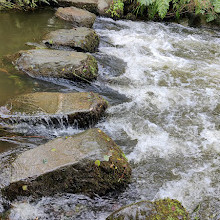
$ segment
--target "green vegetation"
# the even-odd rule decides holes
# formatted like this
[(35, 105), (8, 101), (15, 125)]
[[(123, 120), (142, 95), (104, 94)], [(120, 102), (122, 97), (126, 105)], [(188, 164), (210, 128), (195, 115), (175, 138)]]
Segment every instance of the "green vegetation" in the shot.
[(113, 0), (113, 4), (110, 7), (106, 12), (107, 13), (112, 17), (115, 18), (120, 18), (122, 16), (124, 9), (124, 4), (123, 0)]
[(44, 4), (48, 4), (48, 5), (52, 2), (58, 2), (55, 0), (0, 0), (0, 10), (15, 9), (31, 9), (35, 8), (39, 5)]
[[(123, 0), (115, 0), (111, 8), (107, 11), (112, 17), (119, 16), (118, 10), (123, 11), (124, 3), (128, 5), (128, 12), (131, 12), (136, 15), (147, 16), (150, 20), (155, 20), (167, 18), (174, 18), (174, 17), (178, 20), (187, 13), (192, 13), (196, 15), (204, 15), (207, 22), (213, 21), (218, 18), (218, 13), (220, 13), (220, 0), (131, 0), (128, 4), (127, 0), (123, 2)], [(129, 6), (132, 5), (132, 7)]]

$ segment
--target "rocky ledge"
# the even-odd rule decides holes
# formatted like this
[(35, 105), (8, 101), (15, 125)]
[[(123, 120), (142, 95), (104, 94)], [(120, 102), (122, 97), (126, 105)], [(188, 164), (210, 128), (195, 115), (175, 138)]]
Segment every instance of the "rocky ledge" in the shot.
[(40, 49), (33, 49), (35, 50), (21, 51), (14, 56), (14, 60), (13, 64), (20, 70), (24, 72), (33, 77), (44, 77), (63, 78), (72, 80), (91, 81), (97, 78), (98, 71), (98, 67), (96, 59), (92, 56), (84, 53), (79, 52), (58, 50)]
[(92, 53), (96, 51), (99, 45), (99, 37), (94, 30), (84, 27), (77, 27), (79, 28), (67, 29), (62, 29), (51, 32), (44, 37), (43, 43), (44, 43), (50, 48), (58, 49), (64, 47), (68, 47), (72, 48), (77, 51), (85, 52), (89, 52)]
[(85, 10), (74, 7), (67, 7), (63, 8), (61, 7), (59, 8), (58, 8), (55, 14), (57, 17), (66, 21), (72, 22), (73, 26), (78, 27), (86, 27), (91, 28), (93, 25), (95, 21), (96, 17), (96, 15), (92, 13)]
[(80, 128), (86, 128), (94, 125), (103, 115), (107, 106), (107, 101), (97, 94), (92, 92), (88, 93), (68, 93), (38, 92), (36, 93), (32, 93), (19, 96), (8, 101), (6, 105), (8, 110), (5, 114), (0, 114), (0, 121), (8, 124), (21, 122), (25, 122), (33, 124), (40, 124), (60, 126), (60, 119), (64, 125), (72, 124)]
[(106, 220), (137, 220), (135, 219), (144, 220), (190, 220), (188, 213), (179, 201), (167, 198), (167, 199), (160, 200), (153, 202), (147, 201), (143, 201), (123, 207), (109, 216)]
[(45, 144), (20, 154), (11, 165), (10, 184), (6, 187), (2, 189), (2, 195), (10, 200), (14, 200), (18, 196), (28, 196), (32, 195), (34, 197), (54, 195), (56, 193), (62, 192), (75, 193), (83, 193), (91, 196), (95, 194), (103, 195), (112, 190), (119, 190), (125, 187), (129, 181), (131, 173), (130, 167), (123, 153), (113, 140), (100, 130), (95, 128), (96, 129), (91, 129), (73, 136), (57, 138)]

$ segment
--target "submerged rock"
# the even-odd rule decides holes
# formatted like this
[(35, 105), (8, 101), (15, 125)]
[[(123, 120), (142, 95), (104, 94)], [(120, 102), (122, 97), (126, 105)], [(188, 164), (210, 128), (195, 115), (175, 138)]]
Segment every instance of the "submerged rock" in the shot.
[(144, 220), (175, 220), (190, 220), (188, 213), (179, 201), (167, 198), (167, 199), (160, 200), (153, 202), (147, 201), (143, 201), (123, 207), (109, 216), (106, 220), (137, 220), (135, 219)]
[(129, 181), (131, 173), (130, 167), (123, 153), (117, 145), (105, 133), (98, 129), (94, 128), (73, 136), (57, 138), (45, 144), (25, 152), (18, 156), (11, 165), (10, 184), (6, 187), (2, 189), (2, 194), (10, 200), (14, 200), (18, 196), (28, 196), (32, 195), (34, 197), (54, 195), (56, 193), (62, 192), (75, 193), (83, 193), (89, 195), (98, 194), (103, 195), (112, 190), (119, 190), (126, 186)]
[(91, 28), (93, 25), (95, 21), (96, 17), (96, 15), (92, 13), (85, 10), (74, 7), (67, 7), (65, 8), (59, 7), (55, 14), (57, 17), (67, 21), (72, 22), (74, 26), (81, 26)]
[(28, 74), (33, 77), (44, 77), (63, 78), (73, 80), (91, 81), (97, 79), (98, 67), (96, 59), (92, 56), (84, 53), (71, 51), (54, 50), (44, 49), (34, 49), (36, 50), (21, 51), (17, 54), (16, 59), (13, 63), (18, 67), (18, 69)]
[(108, 105), (106, 101), (96, 93), (64, 93), (42, 92), (38, 92), (36, 93), (32, 93), (19, 96), (8, 101), (7, 106), (10, 111), (6, 114), (0, 114), (0, 121), (4, 121), (6, 123), (11, 123), (24, 122), (38, 124), (43, 123), (46, 125), (59, 125), (61, 120), (64, 125), (73, 124), (81, 128), (89, 127), (95, 124), (100, 118), (103, 114)]
[(94, 30), (84, 27), (77, 27), (79, 28), (69, 29), (64, 29), (58, 30), (51, 32), (44, 37), (44, 41), (43, 42), (49, 47), (57, 48), (64, 46), (66, 47), (70, 47), (78, 51), (90, 52), (92, 53), (96, 51), (99, 45), (99, 37)]

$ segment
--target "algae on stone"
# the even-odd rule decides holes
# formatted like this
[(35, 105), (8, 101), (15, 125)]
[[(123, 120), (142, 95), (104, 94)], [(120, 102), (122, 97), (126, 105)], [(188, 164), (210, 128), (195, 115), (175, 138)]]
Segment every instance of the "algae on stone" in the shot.
[[(18, 196), (31, 196), (36, 197), (53, 195), (60, 192), (77, 193), (83, 193), (91, 196), (95, 194), (103, 195), (111, 191), (123, 189), (130, 181), (131, 169), (127, 160), (125, 159), (121, 150), (112, 139), (99, 129), (95, 128), (69, 137), (62, 137), (52, 140), (45, 144), (30, 150), (28, 150), (18, 156), (11, 165), (10, 184), (4, 188), (2, 190), (3, 195), (10, 200), (14, 200)], [(100, 160), (100, 167), (95, 164), (96, 160)], [(107, 154), (109, 156), (109, 160), (104, 159)]]
[(147, 201), (143, 201), (123, 207), (117, 211), (111, 214), (106, 220), (137, 220), (135, 219), (144, 220), (190, 220), (189, 214), (187, 212), (180, 202), (176, 200), (167, 198), (168, 199), (164, 199), (158, 200), (154, 202)]
[(79, 28), (67, 29), (62, 29), (50, 32), (50, 33), (45, 36), (43, 42), (49, 47), (56, 48), (54, 49), (65, 47), (70, 47), (78, 51), (90, 52), (92, 53), (96, 51), (98, 47), (99, 43), (99, 37), (94, 30), (84, 27), (77, 27)]
[(94, 80), (97, 78), (98, 70), (98, 65), (96, 59), (91, 55), (79, 52), (71, 51), (56, 50), (42, 49), (34, 49), (36, 50), (21, 51), (16, 55), (16, 59), (14, 63), (21, 71), (26, 73), (33, 77), (44, 77), (63, 78), (73, 80), (84, 81), (86, 82)]

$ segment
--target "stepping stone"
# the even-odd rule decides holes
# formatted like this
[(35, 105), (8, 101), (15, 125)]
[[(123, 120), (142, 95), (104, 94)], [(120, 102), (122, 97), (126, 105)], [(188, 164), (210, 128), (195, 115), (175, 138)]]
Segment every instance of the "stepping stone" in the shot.
[(91, 52), (91, 53), (96, 52), (99, 44), (99, 37), (94, 30), (84, 27), (77, 27), (79, 28), (69, 29), (62, 29), (51, 32), (44, 37), (43, 43), (44, 43), (49, 47), (56, 48), (54, 49), (65, 47), (70, 47), (78, 51)]
[(15, 64), (18, 69), (24, 72), (33, 77), (65, 78), (66, 79), (74, 80), (91, 81), (97, 79), (98, 67), (96, 59), (92, 56), (84, 53), (71, 51), (54, 50), (44, 49), (33, 49), (35, 50), (21, 51), (15, 56), (14, 66)]
[(43, 196), (50, 196), (60, 192), (75, 193), (83, 193), (91, 196), (95, 194), (104, 195), (110, 191), (123, 189), (129, 182), (131, 174), (131, 169), (127, 160), (124, 154), (111, 138), (99, 129), (94, 128), (70, 137), (63, 137), (57, 138), (35, 148), (22, 153), (11, 163), (11, 172), (9, 176), (10, 181), (9, 185), (2, 189), (3, 196), (8, 198), (10, 200), (14, 200), (18, 196), (31, 196), (35, 198)]
[(73, 6), (79, 8), (84, 9), (88, 11), (93, 13), (97, 13), (98, 1), (99, 0), (58, 0), (58, 4), (61, 6), (65, 7), (69, 6)]
[(0, 121), (11, 124), (16, 123), (25, 122), (36, 125), (37, 124), (44, 124), (48, 126), (63, 126), (59, 124), (61, 120), (64, 125), (74, 124), (80, 128), (85, 128), (94, 125), (103, 115), (108, 105), (106, 100), (97, 94), (90, 92), (78, 93), (38, 92), (36, 93), (32, 93), (19, 96), (8, 101), (6, 105), (10, 111), (6, 114), (0, 114)]
[(112, 2), (112, 0), (58, 0), (58, 4), (61, 6), (65, 7), (69, 6), (73, 6), (79, 8), (84, 9), (93, 13), (101, 15), (105, 15), (106, 10), (108, 10), (109, 9)]
[(57, 17), (66, 21), (72, 22), (75, 27), (79, 26), (80, 27), (86, 27), (91, 28), (93, 25), (95, 21), (96, 17), (96, 15), (92, 13), (85, 10), (74, 7), (67, 7), (63, 8), (62, 7), (58, 8), (55, 14)]

